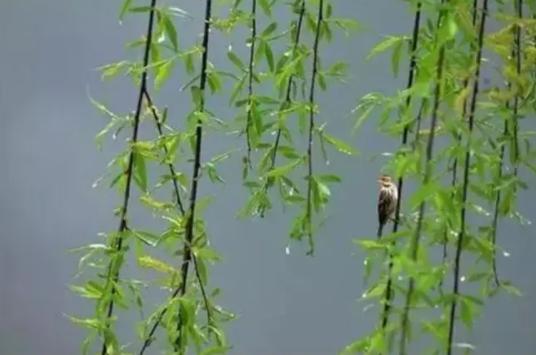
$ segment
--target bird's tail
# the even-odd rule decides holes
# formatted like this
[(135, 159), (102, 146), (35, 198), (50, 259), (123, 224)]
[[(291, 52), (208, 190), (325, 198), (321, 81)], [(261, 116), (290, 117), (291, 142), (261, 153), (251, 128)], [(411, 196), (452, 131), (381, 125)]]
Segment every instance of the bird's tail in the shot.
[(377, 238), (380, 239), (382, 235), (383, 229), (384, 224), (383, 223), (379, 223), (377, 234)]

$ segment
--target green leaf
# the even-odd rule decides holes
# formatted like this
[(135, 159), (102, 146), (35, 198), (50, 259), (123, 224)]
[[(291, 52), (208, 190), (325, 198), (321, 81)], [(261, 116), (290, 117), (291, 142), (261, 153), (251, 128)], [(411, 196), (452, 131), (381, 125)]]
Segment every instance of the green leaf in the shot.
[(132, 234), (141, 241), (147, 245), (154, 247), (157, 246), (158, 242), (160, 241), (160, 237), (152, 233), (144, 231), (131, 230)]
[(202, 105), (202, 93), (201, 89), (197, 86), (192, 86), (191, 88), (191, 92), (193, 101), (196, 106), (196, 109), (199, 109)]
[(162, 21), (166, 35), (168, 36), (175, 52), (178, 52), (178, 37), (177, 32), (175, 26), (169, 16), (163, 12), (160, 12)]
[(262, 33), (261, 36), (262, 37), (266, 38), (267, 37), (275, 31), (277, 27), (277, 23), (275, 22), (271, 22)]
[(143, 192), (147, 192), (147, 173), (146, 169), (145, 160), (142, 154), (136, 152), (132, 152), (133, 156), (133, 175), (134, 179), (138, 186)]
[(357, 154), (357, 150), (351, 146), (347, 143), (324, 132), (322, 132), (321, 136), (325, 141), (331, 145), (337, 150), (342, 153), (349, 155), (353, 155)]
[(321, 175), (317, 176), (317, 179), (320, 181), (328, 183), (332, 182), (339, 183), (342, 181), (340, 177), (336, 175), (330, 174), (323, 174), (325, 175)]
[(121, 7), (119, 18), (120, 21), (122, 21), (132, 2), (132, 0), (124, 0)]
[(228, 51), (227, 54), (228, 57), (233, 64), (239, 69), (243, 71), (245, 67), (245, 66), (241, 59), (232, 51)]
[(267, 1), (269, 0), (258, 0), (260, 6), (264, 12), (267, 16), (271, 16), (271, 4)]
[(93, 329), (100, 330), (104, 328), (104, 326), (103, 322), (98, 319), (94, 318), (88, 318), (82, 319), (84, 318), (78, 318), (70, 316), (67, 316), (72, 323), (88, 328)]
[(399, 41), (394, 45), (391, 58), (391, 63), (392, 71), (395, 77), (399, 76), (398, 75), (399, 69), (399, 65), (401, 53), (401, 51), (403, 47), (404, 41)]
[(270, 72), (274, 72), (274, 58), (272, 50), (269, 44), (267, 43), (265, 43), (264, 47), (264, 51), (265, 55), (268, 65)]
[(139, 265), (142, 267), (154, 270), (162, 273), (171, 274), (176, 274), (177, 272), (174, 267), (165, 262), (148, 255), (146, 255), (138, 258), (137, 260)]
[(289, 164), (278, 167), (271, 170), (266, 174), (266, 177), (277, 177), (284, 176), (291, 172), (294, 168), (300, 164), (303, 160), (302, 158), (298, 159), (297, 159), (290, 163)]
[(390, 48), (400, 44), (409, 39), (409, 37), (405, 36), (388, 36), (383, 40), (376, 45), (372, 49), (367, 57), (367, 61), (368, 60), (377, 55), (389, 49)]
[(168, 80), (171, 75), (172, 70), (174, 67), (174, 60), (168, 60), (163, 64), (158, 66), (156, 70), (157, 71), (155, 79), (155, 89), (158, 90), (162, 87), (164, 83)]

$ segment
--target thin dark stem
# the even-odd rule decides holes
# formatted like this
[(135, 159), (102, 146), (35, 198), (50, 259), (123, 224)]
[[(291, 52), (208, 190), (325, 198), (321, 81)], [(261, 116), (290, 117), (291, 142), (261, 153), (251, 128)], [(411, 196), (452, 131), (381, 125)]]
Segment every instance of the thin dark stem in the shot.
[[(301, 4), (296, 29), (296, 34), (293, 45), (292, 54), (294, 56), (298, 48), (300, 42), (300, 38), (302, 27), (303, 19), (305, 12), (305, 0)], [(291, 74), (288, 79), (285, 100), (282, 106), (285, 110), (288, 106), (292, 101), (291, 97), (294, 75)], [(281, 128), (278, 128), (276, 136), (272, 150), (271, 165), (271, 169), (275, 167), (277, 152), (280, 140), (281, 132)]]
[[(192, 182), (190, 194), (190, 203), (185, 230), (185, 242), (183, 248), (183, 261), (181, 269), (181, 285), (178, 297), (181, 297), (185, 295), (187, 288), (187, 284), (189, 265), (193, 255), (191, 247), (193, 239), (195, 219), (195, 211), (197, 199), (198, 184), (200, 175), (201, 161), (201, 152), (203, 128), (201, 120), (197, 120), (194, 161), (192, 176)], [(208, 54), (212, 0), (206, 0), (206, 6), (203, 39), (202, 43), (203, 49), (200, 83), (201, 98), (200, 107), (196, 108), (202, 113), (204, 110), (204, 96), (207, 78)], [(179, 313), (177, 328), (180, 334), (175, 343), (175, 350), (182, 349), (181, 344), (183, 337), (182, 325), (183, 319)]]
[[(143, 94), (145, 90), (147, 81), (147, 68), (149, 61), (153, 27), (156, 0), (151, 0), (151, 8), (149, 15), (143, 61), (143, 70), (141, 78), (136, 109), (134, 119), (134, 124), (131, 142), (133, 144), (137, 142), (139, 125), (142, 108), (143, 98)], [(114, 242), (114, 250), (117, 254), (121, 251), (123, 243), (123, 233), (127, 228), (127, 213), (130, 196), (131, 185), (133, 173), (134, 157), (134, 153), (131, 149), (128, 159), (127, 171), (125, 171), (126, 181), (120, 217), (120, 222), (117, 236)], [(115, 271), (113, 257), (109, 264), (108, 271), (107, 282), (111, 282), (111, 297), (107, 307), (107, 321), (106, 325), (107, 329), (110, 327), (109, 321), (112, 316), (114, 308), (114, 298), (116, 291), (116, 285), (119, 280), (119, 267)], [(102, 355), (107, 354), (107, 345), (104, 339), (101, 351)]]
[[(180, 213), (184, 216), (185, 212), (180, 195), (180, 190), (178, 184), (176, 176), (176, 171), (172, 162), (167, 164), (172, 180), (174, 189), (175, 197)], [(151, 98), (147, 90), (145, 88), (144, 94), (154, 119), (155, 125), (157, 129), (160, 139), (164, 136), (162, 125), (162, 123)], [(168, 155), (168, 149), (166, 145), (163, 145), (163, 150), (166, 156)]]
[[(418, 2), (414, 20), (411, 47), (410, 59), (407, 84), (405, 88), (410, 89), (413, 85), (417, 64), (417, 52), (419, 37), (421, 10), (421, 2)], [(386, 288), (385, 291), (383, 308), (381, 316), (382, 322), (382, 329), (385, 329), (388, 323), (390, 313), (393, 294), (392, 289), (392, 281), (393, 255), (390, 254), (389, 257)], [(395, 211), (395, 216), (393, 224), (393, 233), (397, 233), (400, 221), (400, 214), (404, 179), (401, 175), (398, 180), (397, 188), (398, 190), (398, 198)], [(406, 146), (408, 142), (408, 137), (411, 126), (412, 125), (408, 124), (403, 129), (401, 145)], [(405, 104), (405, 109), (410, 111), (411, 107), (412, 95), (408, 95)], [(381, 238), (383, 226), (380, 225), (378, 229), (378, 238)], [(421, 115), (419, 114), (417, 118), (417, 125), (420, 126), (420, 121)]]
[(469, 180), (471, 140), (474, 123), (474, 119), (476, 108), (476, 103), (478, 95), (482, 54), (483, 40), (485, 32), (485, 26), (488, 8), (488, 0), (483, 0), (481, 21), (478, 36), (478, 46), (475, 61), (476, 70), (473, 82), (472, 94), (468, 122), (468, 134), (465, 158), (464, 169), (462, 195), (462, 203), (460, 219), (460, 231), (458, 235), (454, 264), (453, 287), (453, 294), (450, 311), (449, 320), (449, 327), (447, 351), (447, 355), (451, 355), (454, 333), (454, 328), (457, 299), (459, 292), (459, 281), (461, 258), (465, 234), (466, 216), (466, 207), (468, 194)]
[(315, 110), (315, 94), (316, 80), (318, 69), (318, 52), (320, 36), (323, 17), (323, 0), (319, 0), (318, 12), (313, 49), (313, 58), (311, 80), (309, 96), (309, 121), (308, 144), (307, 150), (308, 172), (307, 178), (308, 177), (306, 209), (307, 232), (309, 243), (309, 248), (308, 255), (312, 255), (314, 252), (314, 244), (312, 228), (312, 194), (313, 172), (313, 167), (312, 162), (313, 156), (312, 152)]
[[(513, 107), (513, 131), (512, 129), (514, 143), (513, 148), (514, 152), (514, 176), (517, 176), (518, 172), (519, 152), (518, 130), (519, 130), (518, 122), (519, 104), (520, 93), (519, 92), (519, 87), (515, 87), (515, 93)], [(516, 25), (515, 30), (515, 44), (516, 56), (515, 54), (516, 62), (516, 74), (519, 76), (521, 73), (521, 29), (520, 25)], [(523, 0), (515, 0), (515, 6), (516, 14), (519, 19), (523, 18)]]
[[(442, 85), (445, 56), (445, 46), (443, 43), (439, 50), (439, 54), (436, 72), (436, 79), (429, 136), (427, 142), (425, 162), (425, 170), (422, 185), (427, 185), (431, 179), (432, 169), (431, 161), (433, 157), (433, 151), (436, 128), (439, 109), (439, 105), (441, 100), (441, 89)], [(405, 355), (406, 351), (405, 347), (409, 324), (409, 311), (412, 301), (415, 284), (414, 278), (410, 277), (405, 303), (404, 307), (402, 311), (400, 328), (401, 332), (399, 351), (400, 355)], [(425, 210), (425, 200), (420, 205), (415, 233), (411, 241), (410, 247), (412, 260), (416, 261), (418, 256), (419, 246)], [(439, 29), (444, 15), (445, 9), (441, 8), (438, 19), (437, 28)]]
[[(293, 44), (292, 53), (293, 58), (297, 50), (300, 42), (300, 38), (302, 29), (303, 20), (305, 13), (305, 0), (301, 1), (296, 28), (296, 33)], [(274, 143), (271, 148), (272, 152), (270, 166), (270, 170), (274, 168), (276, 163), (277, 152), (280, 142), (282, 130), (281, 127), (278, 127), (275, 138)], [(282, 110), (288, 108), (292, 100), (291, 96), (294, 77), (292, 73), (289, 77), (287, 82), (285, 100), (281, 106)], [(263, 192), (266, 193), (271, 184), (271, 180), (272, 179), (268, 178), (263, 185)], [(261, 217), (264, 217), (264, 207), (259, 211)]]
[[(209, 327), (212, 323), (211, 308), (206, 293), (202, 279), (200, 276), (197, 263), (197, 259), (194, 254), (192, 254), (196, 275), (205, 306), (207, 317), (207, 323)], [(146, 336), (139, 354), (142, 355), (152, 342), (154, 338), (153, 338), (156, 331), (168, 309), (169, 308), (164, 308), (160, 313), (147, 336)], [(175, 196), (180, 214), (184, 217), (185, 212), (180, 201), (180, 195), (177, 178), (175, 173), (175, 169), (172, 162), (168, 164), (168, 165), (172, 178)], [(147, 90), (145, 92), (145, 96), (151, 110), (160, 138), (163, 137), (162, 123), (151, 98)], [(179, 292), (182, 286), (180, 284), (173, 293), (171, 298), (173, 299)], [(168, 148), (164, 145), (163, 149), (165, 154), (168, 155)], [(210, 326), (209, 328), (208, 327), (210, 333)]]
[[(493, 218), (492, 221), (491, 240), (493, 248), (492, 268), (493, 274), (494, 279), (496, 287), (499, 287), (501, 284), (498, 274), (497, 264), (496, 259), (496, 246), (497, 234), (499, 215), (500, 204), (501, 198), (501, 191), (498, 189), (495, 198)], [(503, 144), (500, 149), (499, 164), (497, 170), (497, 181), (501, 181), (503, 174), (503, 166), (505, 151), (505, 145)], [(509, 134), (508, 122), (505, 120), (503, 131), (503, 137), (507, 137)]]
[(249, 58), (248, 73), (248, 103), (246, 123), (246, 132), (247, 154), (247, 159), (248, 165), (251, 165), (251, 124), (253, 104), (253, 78), (254, 62), (256, 43), (256, 33), (257, 29), (256, 20), (256, 12), (257, 2), (256, 0), (252, 0), (251, 17), (251, 38)]
[[(492, 260), (492, 265), (493, 275), (496, 287), (500, 287), (501, 283), (498, 272), (496, 256), (498, 225), (501, 196), (501, 191), (498, 190), (495, 197), (494, 212), (492, 222), (492, 230), (491, 241), (493, 246), (494, 252)], [(514, 33), (515, 40), (512, 49), (512, 56), (516, 61), (516, 71), (519, 76), (521, 69), (521, 30), (519, 26), (515, 26)], [(500, 147), (500, 159), (497, 174), (497, 180), (500, 181), (503, 174), (503, 169), (504, 157), (506, 148), (504, 144)], [(519, 105), (517, 91), (514, 100), (512, 110), (513, 113), (514, 131), (517, 123), (518, 105)], [(523, 18), (522, 8), (523, 6), (522, 0), (515, 0), (515, 10), (517, 15), (520, 19)], [(503, 131), (503, 137), (509, 137), (510, 135), (509, 123), (505, 120)], [(516, 142), (513, 146), (517, 153), (517, 139), (514, 132), (514, 138)], [(514, 175), (517, 175), (517, 165), (514, 168)], [(512, 87), (512, 83), (508, 83), (508, 88), (510, 91)], [(509, 102), (505, 107), (510, 108)]]

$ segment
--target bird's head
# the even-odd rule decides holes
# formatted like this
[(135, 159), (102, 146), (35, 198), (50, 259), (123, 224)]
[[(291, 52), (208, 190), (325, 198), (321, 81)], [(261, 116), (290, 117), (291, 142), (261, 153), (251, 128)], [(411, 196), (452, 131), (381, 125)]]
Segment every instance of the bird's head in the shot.
[(388, 175), (383, 175), (385, 174), (381, 175), (380, 176), (378, 179), (378, 183), (379, 183), (381, 187), (390, 187), (392, 184), (392, 180), (390, 176)]

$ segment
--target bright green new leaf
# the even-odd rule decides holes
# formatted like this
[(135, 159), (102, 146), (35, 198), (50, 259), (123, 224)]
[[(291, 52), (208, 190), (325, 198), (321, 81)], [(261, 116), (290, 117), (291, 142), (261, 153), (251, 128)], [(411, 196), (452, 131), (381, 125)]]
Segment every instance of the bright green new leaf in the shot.
[(297, 159), (290, 163), (289, 164), (278, 167), (271, 170), (266, 174), (266, 177), (278, 177), (286, 175), (296, 168), (303, 160), (303, 159), (299, 158), (301, 159)]
[(337, 150), (342, 153), (349, 155), (353, 155), (357, 154), (357, 150), (351, 146), (347, 143), (324, 132), (322, 132), (321, 135), (322, 139), (324, 140), (331, 145)]

